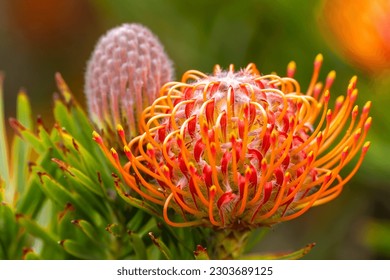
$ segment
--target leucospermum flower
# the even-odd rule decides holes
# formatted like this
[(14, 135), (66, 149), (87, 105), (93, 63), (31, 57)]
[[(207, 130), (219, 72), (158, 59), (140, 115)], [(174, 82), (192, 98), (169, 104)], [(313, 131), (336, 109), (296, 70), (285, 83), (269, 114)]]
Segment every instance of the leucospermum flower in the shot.
[(85, 78), (85, 91), (88, 103), (88, 108), (91, 119), (99, 128), (108, 133), (115, 131), (116, 123), (123, 123), (130, 138), (140, 134), (138, 125), (140, 116), (144, 108), (152, 103), (156, 98), (162, 85), (173, 79), (173, 70), (171, 62), (158, 38), (147, 28), (139, 24), (124, 24), (110, 30), (103, 36), (99, 40), (88, 63)]
[[(314, 64), (314, 72), (306, 93), (301, 92), (300, 84), (294, 79), (295, 62), (288, 64), (287, 77), (280, 77), (274, 74), (261, 75), (253, 63), (236, 72), (232, 64), (226, 72), (217, 65), (212, 76), (196, 71), (189, 71), (184, 74), (181, 82), (169, 82), (162, 87), (159, 98), (143, 111), (140, 124), (145, 132), (128, 142), (125, 138), (122, 126), (118, 125), (118, 131), (121, 136), (128, 162), (122, 165), (118, 154), (114, 149), (108, 150), (99, 135), (94, 131), (93, 137), (111, 159), (130, 189), (149, 202), (161, 205), (164, 219), (171, 226), (192, 226), (199, 225), (236, 230), (245, 229), (291, 220), (303, 214), (311, 207), (325, 203), (337, 197), (345, 185), (357, 171), (370, 145), (365, 139), (371, 123), (369, 112), (371, 103), (367, 102), (360, 110), (355, 103), (357, 97), (356, 76), (351, 79), (345, 96), (338, 96), (332, 108), (329, 90), (335, 78), (335, 71), (328, 74), (325, 84), (317, 81), (322, 62), (322, 55), (317, 55)], [(341, 175), (344, 168), (351, 160), (356, 164), (348, 174)]]

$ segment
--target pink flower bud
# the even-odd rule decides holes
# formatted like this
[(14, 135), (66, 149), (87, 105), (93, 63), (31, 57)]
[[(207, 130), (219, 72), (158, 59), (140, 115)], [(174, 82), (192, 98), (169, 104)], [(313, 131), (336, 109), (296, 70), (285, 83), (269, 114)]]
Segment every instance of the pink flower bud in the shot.
[(157, 37), (147, 28), (139, 24), (124, 24), (110, 30), (99, 39), (88, 63), (85, 78), (85, 89), (90, 117), (95, 124), (106, 133), (113, 132), (117, 124), (121, 123), (126, 125), (125, 129), (130, 139), (140, 133), (139, 122), (143, 109), (151, 104), (159, 94), (160, 86), (173, 79), (173, 69), (172, 64)]

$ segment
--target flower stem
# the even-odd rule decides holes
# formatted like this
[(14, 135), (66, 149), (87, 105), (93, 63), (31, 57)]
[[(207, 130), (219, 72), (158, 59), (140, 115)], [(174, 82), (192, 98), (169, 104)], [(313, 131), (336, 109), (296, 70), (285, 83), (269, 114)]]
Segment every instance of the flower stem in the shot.
[(210, 246), (209, 253), (212, 259), (226, 260), (233, 259), (239, 259), (241, 258), (246, 246), (250, 232), (250, 230), (246, 229), (221, 229), (215, 231), (210, 242)]

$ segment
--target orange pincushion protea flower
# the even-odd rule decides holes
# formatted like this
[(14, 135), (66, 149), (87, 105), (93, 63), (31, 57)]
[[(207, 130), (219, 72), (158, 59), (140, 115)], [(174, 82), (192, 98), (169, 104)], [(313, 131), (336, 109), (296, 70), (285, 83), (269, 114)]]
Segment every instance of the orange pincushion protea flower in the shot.
[[(101, 137), (95, 132), (93, 136), (110, 158), (129, 187), (146, 200), (163, 206), (163, 215), (166, 222), (173, 226), (187, 226), (202, 225), (220, 228), (243, 229), (272, 224), (296, 218), (313, 206), (322, 204), (334, 199), (359, 168), (370, 144), (364, 140), (372, 120), (368, 115), (371, 103), (367, 102), (360, 113), (355, 103), (357, 96), (356, 77), (351, 78), (346, 96), (337, 97), (333, 110), (329, 105), (330, 96), (329, 89), (335, 77), (335, 71), (330, 72), (324, 86), (317, 80), (323, 56), (317, 55), (314, 65), (314, 73), (306, 94), (302, 93), (298, 82), (292, 78), (295, 71), (295, 63), (289, 63), (287, 77), (272, 75), (260, 75), (254, 64), (248, 65), (245, 69), (235, 72), (232, 65), (227, 72), (216, 66), (213, 75), (209, 76), (197, 71), (190, 71), (184, 74), (181, 82), (171, 82), (162, 87), (159, 98), (142, 112), (141, 125), (145, 133), (134, 138), (128, 143), (125, 139), (122, 127), (118, 125), (118, 132), (122, 139), (128, 162), (122, 166), (117, 152), (106, 148)], [(354, 168), (344, 178), (339, 172), (362, 150)], [(183, 216), (173, 218), (170, 208)]]

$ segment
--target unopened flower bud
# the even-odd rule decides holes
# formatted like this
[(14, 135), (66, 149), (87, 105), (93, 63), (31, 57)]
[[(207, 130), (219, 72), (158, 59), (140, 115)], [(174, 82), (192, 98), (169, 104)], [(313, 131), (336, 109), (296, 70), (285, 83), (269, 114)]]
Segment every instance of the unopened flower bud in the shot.
[(156, 99), (163, 84), (173, 79), (173, 70), (171, 62), (157, 37), (147, 28), (139, 24), (124, 24), (108, 31), (97, 43), (88, 63), (85, 78), (85, 88), (90, 118), (98, 127), (104, 131), (103, 136), (115, 132), (116, 125), (120, 123), (126, 125), (127, 137), (131, 139), (140, 133), (139, 122), (143, 109), (148, 106)]

